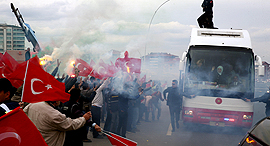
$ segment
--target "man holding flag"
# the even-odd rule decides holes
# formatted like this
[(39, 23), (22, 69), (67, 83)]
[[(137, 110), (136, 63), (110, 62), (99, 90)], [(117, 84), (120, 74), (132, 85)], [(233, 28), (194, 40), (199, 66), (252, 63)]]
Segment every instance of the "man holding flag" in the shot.
[(83, 127), (87, 120), (91, 119), (91, 113), (89, 112), (86, 113), (81, 117), (74, 119), (68, 118), (57, 110), (55, 109), (60, 103), (60, 101), (46, 101), (44, 102), (32, 103), (25, 107), (24, 111), (30, 119), (35, 125), (41, 134), (45, 141), (49, 146), (63, 146), (65, 139), (66, 131), (75, 130), (80, 128)]
[[(51, 75), (46, 72), (41, 68), (28, 61), (25, 73), (24, 83), (22, 97), (22, 101), (31, 103), (25, 107), (24, 111), (37, 128), (41, 134), (45, 141), (49, 146), (63, 146), (65, 139), (65, 131), (75, 130), (83, 127), (87, 120), (91, 119), (91, 113), (89, 112), (86, 113), (81, 117), (74, 119), (68, 118), (63, 114), (59, 112), (56, 108), (60, 103), (60, 101), (65, 102), (69, 100), (69, 94), (65, 93), (65, 84), (58, 81)], [(34, 72), (38, 72), (40, 74), (35, 74)]]

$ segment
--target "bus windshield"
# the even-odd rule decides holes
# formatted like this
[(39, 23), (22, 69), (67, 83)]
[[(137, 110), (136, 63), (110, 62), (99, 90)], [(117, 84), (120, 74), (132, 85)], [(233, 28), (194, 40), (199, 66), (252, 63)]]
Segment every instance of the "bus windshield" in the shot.
[(254, 94), (254, 60), (253, 53), (251, 49), (235, 47), (231, 47), (203, 46), (191, 46), (187, 55), (187, 60), (184, 87), (185, 92), (187, 91), (197, 95), (206, 96), (220, 97), (239, 98), (253, 98)]

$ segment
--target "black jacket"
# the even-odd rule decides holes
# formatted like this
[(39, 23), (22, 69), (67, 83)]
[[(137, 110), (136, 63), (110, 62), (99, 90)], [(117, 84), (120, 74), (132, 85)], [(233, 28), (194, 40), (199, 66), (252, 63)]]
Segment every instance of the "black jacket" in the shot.
[[(5, 104), (8, 108), (10, 110), (12, 110), (18, 107), (19, 107), (19, 106), (18, 102), (11, 101), (7, 101), (5, 102), (0, 104), (1, 106), (1, 104)], [(0, 117), (6, 114), (6, 110), (0, 106)]]
[[(84, 126), (76, 130), (66, 132), (66, 136), (64, 146), (76, 146), (74, 145), (82, 146), (83, 144), (83, 140), (85, 132), (84, 132), (86, 128), (85, 126), (88, 125), (91, 127), (93, 123), (92, 121), (88, 120)], [(83, 116), (84, 114), (82, 110), (82, 105), (76, 102), (73, 102), (69, 101), (65, 103), (63, 108), (63, 112), (66, 116), (72, 118), (70, 119), (75, 119)]]
[(120, 94), (114, 90), (115, 91), (111, 91), (111, 89), (107, 94), (107, 96), (105, 96), (105, 100), (107, 104), (107, 110), (113, 112), (114, 112), (118, 111), (119, 107), (119, 98)]
[(270, 93), (268, 92), (266, 93), (260, 97), (251, 99), (251, 102), (256, 102), (257, 101), (261, 102), (266, 103), (266, 107), (265, 105), (266, 111), (265, 110), (266, 116), (270, 116)]
[[(167, 99), (167, 105), (170, 106), (182, 106), (182, 97), (184, 96), (190, 98), (191, 98), (190, 95), (188, 95), (180, 90), (179, 87), (173, 88), (174, 87), (169, 87), (163, 91), (163, 92), (164, 99)], [(166, 98), (166, 93), (168, 93), (168, 95)]]
[(65, 81), (65, 92), (68, 92), (77, 81), (77, 78), (76, 77), (72, 78), (74, 77), (67, 77)]
[(202, 7), (204, 12), (214, 12), (212, 10), (213, 4), (213, 0), (204, 0), (201, 6)]

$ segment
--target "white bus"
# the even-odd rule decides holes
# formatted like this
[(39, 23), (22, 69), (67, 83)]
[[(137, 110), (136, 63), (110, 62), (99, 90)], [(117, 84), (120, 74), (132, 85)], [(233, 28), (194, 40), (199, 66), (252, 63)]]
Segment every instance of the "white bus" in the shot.
[(247, 98), (249, 99), (254, 98), (255, 82), (255, 67), (254, 63), (257, 59), (260, 63), (258, 74), (263, 75), (264, 71), (259, 56), (255, 56), (252, 50), (250, 37), (248, 32), (245, 30), (219, 29), (209, 29), (193, 28), (192, 30), (190, 42), (188, 50), (183, 53), (182, 59), (180, 62), (180, 86), (185, 93), (197, 95), (195, 98), (189, 98), (183, 97), (183, 104), (182, 117), (184, 124), (189, 123), (203, 124), (212, 126), (247, 127), (249, 128), (252, 124), (253, 116), (253, 103), (245, 101), (241, 99)]

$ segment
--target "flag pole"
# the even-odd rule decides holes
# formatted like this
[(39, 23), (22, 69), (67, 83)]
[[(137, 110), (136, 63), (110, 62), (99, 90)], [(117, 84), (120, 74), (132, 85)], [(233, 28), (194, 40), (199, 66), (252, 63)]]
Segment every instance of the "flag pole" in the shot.
[(28, 59), (27, 64), (25, 74), (23, 86), (22, 92), (21, 101), (23, 100), (24, 91), (25, 87), (24, 89), (25, 85), (25, 81), (28, 69), (29, 60)]
[[(94, 67), (95, 69), (97, 65), (96, 63), (93, 67), (93, 68), (89, 75), (91, 76), (91, 74), (94, 70)], [(92, 59), (91, 58), (91, 60), (92, 60)], [(91, 62), (90, 63), (91, 65)], [(95, 63), (95, 62), (94, 61), (94, 63)]]
[(90, 76), (91, 76), (91, 72), (92, 73), (94, 69), (93, 68), (89, 75)]

